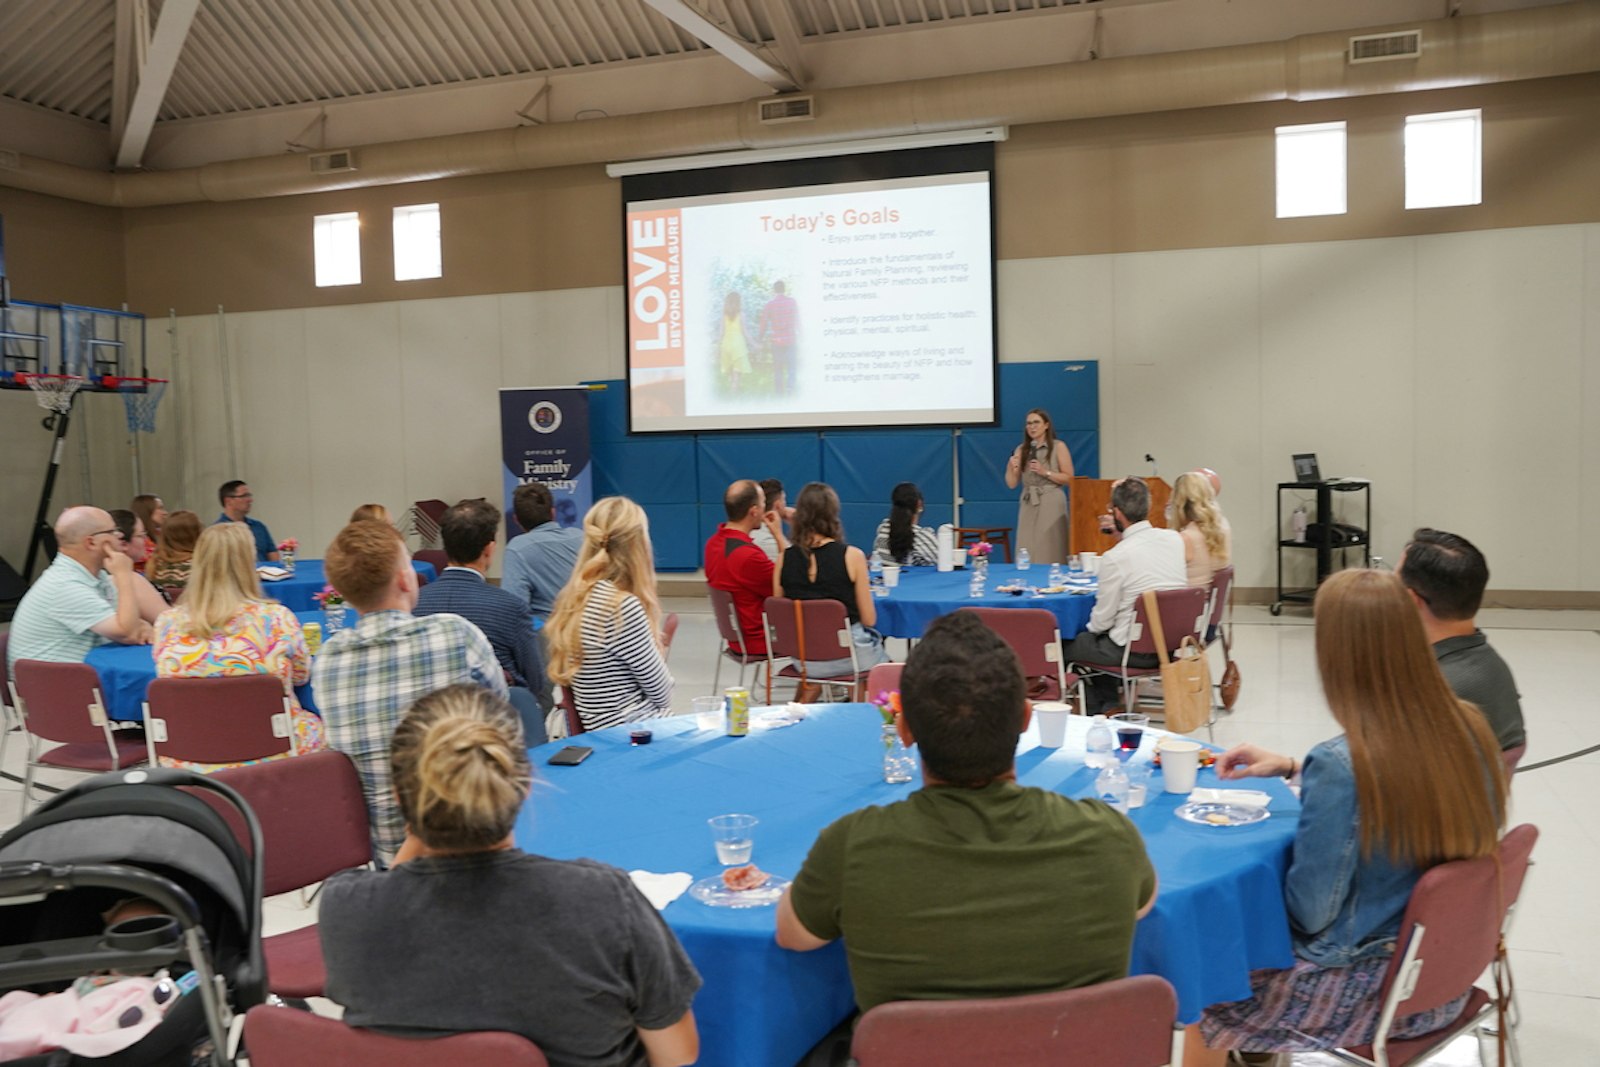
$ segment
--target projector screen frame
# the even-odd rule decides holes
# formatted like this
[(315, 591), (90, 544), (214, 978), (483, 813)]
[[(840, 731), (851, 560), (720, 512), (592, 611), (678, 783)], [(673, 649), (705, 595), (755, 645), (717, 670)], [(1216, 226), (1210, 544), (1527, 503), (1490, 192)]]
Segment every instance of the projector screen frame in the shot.
[(625, 174), (620, 180), (624, 304), (631, 269), (628, 224), (629, 205), (669, 199), (843, 185), (858, 182), (982, 172), (987, 179), (989, 299), (990, 419), (921, 421), (883, 425), (820, 422), (801, 426), (773, 426), (757, 422), (736, 426), (636, 429), (633, 399), (632, 318), (624, 313), (626, 436), (647, 439), (668, 435), (731, 434), (757, 432), (788, 432), (813, 433), (936, 428), (993, 428), (1000, 422), (997, 265), (997, 207), (994, 140), (977, 141), (800, 159), (787, 159), (722, 166)]

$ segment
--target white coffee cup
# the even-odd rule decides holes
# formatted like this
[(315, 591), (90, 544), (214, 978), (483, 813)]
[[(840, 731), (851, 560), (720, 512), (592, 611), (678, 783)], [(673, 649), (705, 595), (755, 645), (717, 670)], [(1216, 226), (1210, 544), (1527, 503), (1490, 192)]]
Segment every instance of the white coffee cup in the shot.
[(1193, 741), (1165, 739), (1159, 745), (1165, 792), (1173, 794), (1189, 794), (1195, 787), (1200, 758), (1201, 746)]
[(1093, 575), (1098, 574), (1099, 568), (1099, 554), (1091, 552), (1081, 552), (1080, 558), (1082, 569), (1085, 574)]
[(1068, 704), (1060, 702), (1036, 702), (1032, 705), (1034, 717), (1037, 723), (1041, 747), (1052, 748), (1060, 748), (1064, 746), (1068, 720), (1071, 710)]
[(899, 582), (901, 571), (901, 567), (896, 564), (885, 564), (882, 570), (884, 586), (888, 588), (896, 588)]

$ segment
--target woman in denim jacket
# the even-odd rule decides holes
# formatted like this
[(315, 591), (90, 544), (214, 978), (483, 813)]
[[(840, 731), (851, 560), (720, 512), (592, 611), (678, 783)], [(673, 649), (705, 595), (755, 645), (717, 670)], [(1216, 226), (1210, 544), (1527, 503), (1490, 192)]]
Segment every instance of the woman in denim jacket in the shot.
[[(1255, 1058), (1228, 1060), (1228, 1052), (1265, 1053), (1358, 1045), (1371, 1041), (1381, 1006), (1377, 997), (1412, 888), (1425, 870), (1436, 863), (1492, 854), (1503, 820), (1506, 785), (1495, 739), (1478, 709), (1455, 698), (1439, 671), (1414, 608), (1394, 574), (1350, 569), (1328, 579), (1315, 598), (1318, 669), (1329, 706), (1345, 733), (1312, 749), (1303, 762), (1246, 744), (1228, 751), (1217, 764), (1223, 778), (1283, 776), (1302, 780), (1302, 810), (1285, 887), (1296, 961), (1291, 968), (1253, 971), (1250, 999), (1211, 1006), (1185, 1036), (1184, 1067), (1217, 1067), (1228, 1062), (1264, 1062)], [(1394, 1037), (1414, 1036), (1437, 1028), (1459, 1015), (1465, 996), (1451, 1005), (1397, 1020)]]

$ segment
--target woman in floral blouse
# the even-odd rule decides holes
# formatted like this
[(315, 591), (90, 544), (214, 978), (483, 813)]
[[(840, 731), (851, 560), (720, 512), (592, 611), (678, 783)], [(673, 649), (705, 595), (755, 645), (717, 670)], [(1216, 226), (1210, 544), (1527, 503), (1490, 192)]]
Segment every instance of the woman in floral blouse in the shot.
[[(298, 621), (289, 609), (264, 599), (254, 565), (255, 549), (251, 532), (242, 524), (224, 523), (208, 527), (197, 542), (189, 585), (180, 604), (162, 613), (156, 624), (154, 655), (159, 677), (208, 677), (266, 672), (280, 677), (291, 702), (295, 745), (290, 755), (313, 751), (323, 746), (321, 719), (299, 706), (292, 687), (309, 681), (311, 659)], [(162, 764), (207, 772), (222, 765), (194, 764), (162, 758)]]

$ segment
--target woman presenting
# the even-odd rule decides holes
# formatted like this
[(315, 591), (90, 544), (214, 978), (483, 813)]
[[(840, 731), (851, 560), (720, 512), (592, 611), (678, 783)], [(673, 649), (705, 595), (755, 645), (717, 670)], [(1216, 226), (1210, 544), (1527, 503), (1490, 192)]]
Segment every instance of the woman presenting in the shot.
[(1006, 471), (1006, 484), (1011, 488), (1023, 485), (1017, 524), (1017, 552), (1027, 551), (1032, 562), (1066, 563), (1068, 555), (1068, 522), (1066, 497), (1061, 488), (1069, 482), (1074, 472), (1071, 455), (1065, 444), (1056, 438), (1049, 414), (1041, 409), (1032, 409), (1026, 416), (1024, 442), (1011, 454)]

